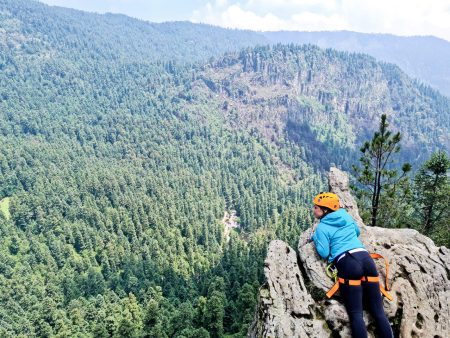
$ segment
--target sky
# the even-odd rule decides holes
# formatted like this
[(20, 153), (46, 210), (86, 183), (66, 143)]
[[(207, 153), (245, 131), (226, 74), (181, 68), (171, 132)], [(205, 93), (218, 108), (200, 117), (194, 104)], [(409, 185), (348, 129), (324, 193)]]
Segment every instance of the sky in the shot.
[(260, 31), (295, 30), (303, 31), (344, 30), (368, 33), (386, 33), (405, 36), (418, 35), (433, 35), (450, 41), (450, 0), (208, 0), (39, 0), (43, 3), (94, 12), (103, 13), (107, 12), (124, 14), (133, 17), (153, 22), (176, 21), (185, 20), (197, 23), (205, 23), (223, 27), (255, 30)]

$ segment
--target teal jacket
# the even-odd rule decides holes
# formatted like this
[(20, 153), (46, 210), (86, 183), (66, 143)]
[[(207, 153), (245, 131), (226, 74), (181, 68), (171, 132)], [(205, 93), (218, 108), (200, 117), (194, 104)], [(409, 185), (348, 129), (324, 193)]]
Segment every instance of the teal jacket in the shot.
[(334, 212), (328, 214), (321, 219), (312, 237), (319, 255), (323, 258), (328, 258), (328, 262), (332, 262), (338, 255), (349, 250), (357, 248), (365, 248), (358, 238), (360, 231), (356, 223), (346, 210), (341, 208)]

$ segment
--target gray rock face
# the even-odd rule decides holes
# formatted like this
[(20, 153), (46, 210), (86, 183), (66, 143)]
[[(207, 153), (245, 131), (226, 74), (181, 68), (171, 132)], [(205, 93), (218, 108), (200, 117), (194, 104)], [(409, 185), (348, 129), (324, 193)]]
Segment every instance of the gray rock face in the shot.
[(257, 311), (257, 315), (258, 319), (253, 324), (250, 335), (252, 337), (327, 337), (328, 333), (321, 320), (316, 319), (314, 313), (315, 303), (305, 284), (304, 279), (297, 263), (297, 253), (285, 243), (279, 240), (275, 240), (270, 243), (267, 258), (265, 262), (265, 274), (267, 278), (267, 285), (260, 290), (260, 299)]
[[(411, 229), (389, 229), (365, 226), (360, 218), (355, 200), (349, 191), (347, 174), (332, 167), (329, 175), (330, 191), (339, 195), (342, 207), (346, 208), (360, 226), (361, 232), (360, 238), (369, 252), (376, 252), (387, 258), (390, 264), (389, 280), (391, 296), (395, 299), (391, 302), (384, 298), (384, 308), (393, 328), (394, 336), (405, 338), (415, 337), (446, 338), (450, 337), (450, 250), (444, 247), (436, 247), (430, 239)], [(345, 308), (339, 301), (338, 293), (330, 300), (324, 295), (334, 283), (325, 273), (325, 262), (317, 255), (313, 242), (298, 247), (298, 254), (284, 242), (277, 240), (270, 243), (265, 264), (266, 284), (261, 288), (254, 321), (249, 330), (248, 337), (352, 337)], [(376, 337), (375, 326), (369, 314), (365, 314), (369, 337)], [(377, 264), (384, 285), (385, 267), (381, 259)], [(299, 243), (303, 243), (311, 231), (305, 231), (300, 238)]]

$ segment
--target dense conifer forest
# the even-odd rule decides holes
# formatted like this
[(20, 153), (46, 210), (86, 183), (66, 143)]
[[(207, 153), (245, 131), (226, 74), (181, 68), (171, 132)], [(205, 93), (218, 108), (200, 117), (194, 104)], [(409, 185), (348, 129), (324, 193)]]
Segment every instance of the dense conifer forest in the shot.
[(309, 208), (314, 194), (326, 188), (325, 174), (332, 162), (347, 169), (357, 158), (358, 146), (376, 128), (381, 111), (392, 115), (394, 127), (404, 133), (404, 158), (424, 162), (436, 148), (449, 149), (449, 100), (432, 89), (408, 78), (399, 68), (364, 55), (322, 50), (313, 46), (280, 45), (243, 48), (256, 43), (252, 34), (187, 23), (150, 24), (117, 15), (99, 15), (45, 6), (37, 2), (22, 0), (0, 0), (0, 337), (244, 337), (254, 312), (258, 289), (262, 282), (267, 243), (277, 237), (296, 246), (299, 234), (313, 222)]

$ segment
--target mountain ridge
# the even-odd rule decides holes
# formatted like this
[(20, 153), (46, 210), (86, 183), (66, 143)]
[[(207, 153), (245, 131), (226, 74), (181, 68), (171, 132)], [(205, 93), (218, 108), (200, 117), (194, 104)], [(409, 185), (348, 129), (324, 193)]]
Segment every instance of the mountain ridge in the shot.
[(290, 43), (311, 43), (323, 48), (331, 48), (343, 51), (365, 53), (377, 58), (378, 60), (396, 64), (404, 71), (412, 77), (419, 79), (439, 90), (445, 95), (450, 96), (450, 66), (448, 61), (450, 58), (450, 42), (446, 40), (433, 36), (398, 36), (391, 34), (365, 33), (346, 31), (328, 32), (330, 31), (316, 32), (308, 32), (282, 31), (280, 32), (264, 32), (263, 35), (273, 42)]
[[(34, 24), (41, 25), (41, 21), (50, 20), (55, 16), (59, 20), (51, 22), (54, 32), (69, 25), (72, 31), (81, 28), (77, 21), (70, 18), (72, 16), (89, 22), (90, 30), (81, 29), (78, 33), (86, 34), (90, 42), (81, 48), (89, 47), (93, 57), (122, 58), (143, 62), (162, 60), (175, 60), (182, 63), (205, 62), (210, 57), (252, 46), (280, 43), (314, 44), (324, 48), (332, 48), (344, 51), (366, 53), (380, 60), (397, 64), (409, 75), (439, 90), (445, 95), (450, 96), (450, 77), (448, 63), (450, 56), (450, 42), (436, 37), (420, 36), (408, 37), (374, 33), (361, 33), (348, 31), (330, 32), (299, 32), (295, 31), (261, 32), (223, 28), (216, 26), (179, 21), (174, 22), (154, 23), (129, 17), (125, 15), (108, 13), (102, 14), (87, 12), (55, 6), (49, 6), (36, 1), (26, 0), (2, 0), (0, 4), (6, 10), (13, 8), (16, 16), (27, 18), (23, 8), (34, 12)], [(99, 46), (109, 51), (103, 55), (97, 55), (95, 51)], [(108, 27), (121, 31), (119, 35), (109, 34)], [(67, 37), (66, 44), (78, 44), (76, 40)], [(184, 42), (172, 38), (171, 33), (176, 33)], [(110, 39), (109, 43), (99, 42), (102, 34), (105, 39)], [(126, 34), (134, 38), (123, 38), (119, 36)], [(57, 48), (64, 50), (65, 44)], [(27, 30), (34, 29), (29, 24)], [(175, 48), (181, 44), (184, 48)], [(48, 18), (46, 12), (52, 13)]]
[[(153, 54), (152, 45), (129, 40), (127, 35), (145, 25), (122, 17), (86, 16), (90, 20), (78, 20), (82, 14), (60, 10), (59, 16), (34, 2), (0, 0), (0, 200), (10, 202), (7, 217), (0, 211), (0, 337), (102, 336), (173, 337), (181, 338), (244, 337), (252, 318), (257, 291), (263, 280), (263, 261), (269, 240), (279, 238), (294, 245), (305, 228), (312, 222), (310, 207), (312, 196), (325, 188), (324, 171), (332, 158), (339, 165), (356, 159), (358, 137), (365, 136), (353, 127), (376, 126), (378, 112), (371, 107), (386, 107), (399, 119), (392, 126), (406, 129), (414, 125), (408, 139), (416, 137), (422, 159), (432, 151), (443, 134), (446, 142), (448, 100), (431, 88), (417, 84), (395, 66), (381, 63), (366, 55), (344, 53), (306, 45), (284, 45), (244, 48), (226, 55), (204, 43), (224, 30), (199, 31), (206, 50), (196, 51), (184, 40), (194, 33), (176, 35), (167, 44), (162, 31), (153, 41), (164, 45)], [(223, 216), (230, 212), (240, 227), (225, 234)], [(227, 48), (249, 41), (236, 35)], [(169, 58), (188, 57), (185, 64)], [(130, 27), (122, 29), (124, 19)], [(345, 114), (347, 97), (351, 99)]]
[[(320, 49), (311, 45), (277, 45), (257, 47), (229, 54), (207, 66), (200, 74), (209, 90), (219, 95), (222, 100), (222, 112), (227, 115), (237, 115), (238, 126), (258, 127), (260, 133), (269, 139), (282, 134), (293, 140), (300, 135), (316, 137), (318, 141), (330, 145), (341, 142), (344, 147), (354, 149), (372, 134), (377, 127), (380, 114), (387, 113), (390, 117), (390, 123), (403, 134), (404, 152), (410, 152), (410, 156), (420, 155), (414, 147), (421, 143), (420, 149), (450, 148), (450, 142), (445, 126), (449, 124), (447, 111), (450, 101), (436, 91), (412, 80), (396, 66), (380, 62), (367, 55)], [(432, 144), (422, 138), (416, 127), (427, 128), (428, 133), (434, 133)], [(426, 121), (434, 115), (438, 122)], [(334, 158), (335, 163), (343, 162)], [(301, 132), (298, 136), (294, 129)], [(409, 160), (421, 160), (413, 157)]]

